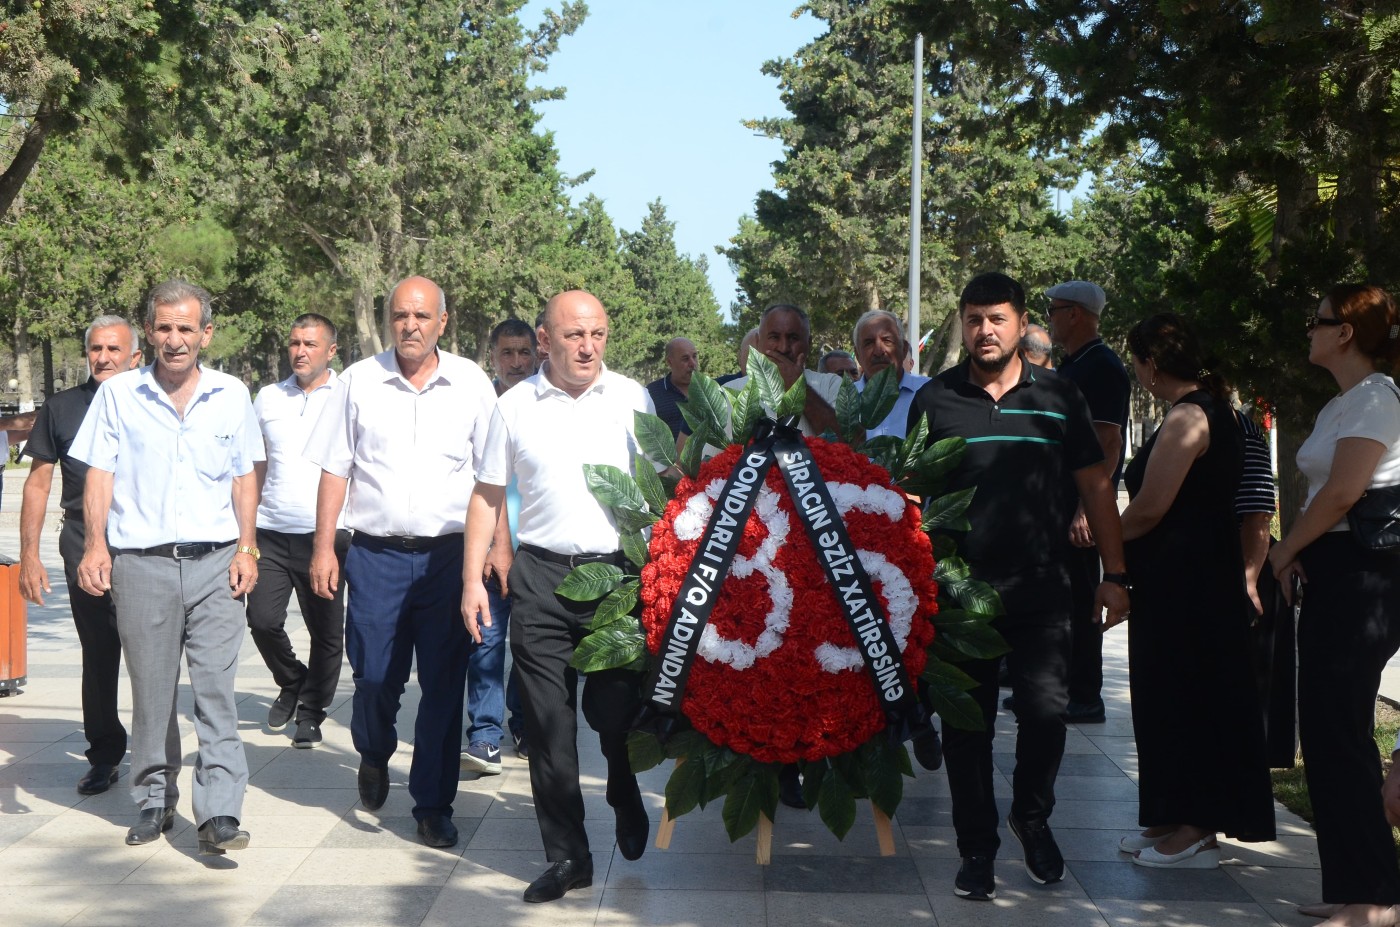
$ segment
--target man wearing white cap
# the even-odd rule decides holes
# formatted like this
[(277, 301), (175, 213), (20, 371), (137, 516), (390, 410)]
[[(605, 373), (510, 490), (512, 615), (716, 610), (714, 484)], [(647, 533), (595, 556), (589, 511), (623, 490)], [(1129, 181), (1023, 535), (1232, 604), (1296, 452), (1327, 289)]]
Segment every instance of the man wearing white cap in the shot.
[[(1102, 288), (1091, 282), (1072, 280), (1049, 288), (1046, 293), (1051, 302), (1047, 314), (1051, 338), (1066, 353), (1056, 371), (1079, 386), (1089, 406), (1095, 430), (1103, 451), (1105, 468), (1115, 489), (1122, 474), (1129, 403), (1130, 383), (1122, 359), (1099, 338), (1099, 321), (1107, 299)], [(1099, 554), (1081, 506), (1071, 525), (1071, 541), (1074, 548), (1069, 565), (1072, 583), (1072, 641), (1067, 718), (1071, 723), (1098, 723), (1106, 720), (1102, 696), (1102, 635), (1093, 615), (1094, 593), (1099, 581)]]

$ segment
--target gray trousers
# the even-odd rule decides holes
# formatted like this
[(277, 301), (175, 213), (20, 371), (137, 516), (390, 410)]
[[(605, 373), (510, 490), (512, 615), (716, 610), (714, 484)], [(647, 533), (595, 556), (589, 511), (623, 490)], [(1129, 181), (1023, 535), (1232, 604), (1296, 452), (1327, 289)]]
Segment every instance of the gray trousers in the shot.
[(114, 551), (112, 586), (118, 627), (132, 688), (131, 795), (141, 809), (176, 806), (179, 794), (176, 780), (182, 761), (177, 711), (177, 692), (183, 648), (194, 697), (194, 719), (199, 747), (194, 769), (193, 812), (198, 825), (221, 814), (239, 819), (249, 774), (243, 744), (239, 735), (234, 679), (245, 626), (245, 602), (231, 598), (228, 571), (236, 548), (231, 545), (201, 557), (187, 560)]

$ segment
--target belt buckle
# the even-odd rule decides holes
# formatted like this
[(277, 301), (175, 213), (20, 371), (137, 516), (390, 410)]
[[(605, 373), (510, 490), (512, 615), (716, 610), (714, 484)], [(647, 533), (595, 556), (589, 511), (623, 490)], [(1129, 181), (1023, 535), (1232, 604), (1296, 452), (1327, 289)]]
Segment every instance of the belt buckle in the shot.
[[(177, 543), (172, 544), (172, 557), (177, 560), (193, 559), (198, 555), (197, 550), (199, 545), (193, 542)], [(189, 550), (189, 552), (182, 554), (182, 548)]]

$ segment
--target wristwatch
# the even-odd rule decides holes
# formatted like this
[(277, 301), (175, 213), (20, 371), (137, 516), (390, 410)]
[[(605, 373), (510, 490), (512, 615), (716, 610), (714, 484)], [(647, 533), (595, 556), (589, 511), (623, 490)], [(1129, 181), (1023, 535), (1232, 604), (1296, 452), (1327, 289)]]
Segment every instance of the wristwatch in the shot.
[(236, 548), (238, 553), (244, 553), (252, 556), (255, 561), (260, 561), (260, 549), (256, 546), (240, 545)]
[(1130, 589), (1131, 587), (1129, 576), (1126, 572), (1118, 573), (1106, 572), (1102, 574), (1101, 581), (1119, 585), (1126, 589)]

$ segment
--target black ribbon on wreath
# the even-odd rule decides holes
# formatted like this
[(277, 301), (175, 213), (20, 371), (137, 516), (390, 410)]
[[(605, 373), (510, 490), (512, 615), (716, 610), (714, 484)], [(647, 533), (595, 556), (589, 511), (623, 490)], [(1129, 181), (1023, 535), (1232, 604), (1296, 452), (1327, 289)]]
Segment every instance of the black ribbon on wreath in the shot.
[(776, 421), (764, 417), (755, 425), (754, 436), (723, 487), (681, 585), (643, 693), (643, 704), (634, 728), (655, 734), (663, 742), (687, 726), (680, 712), (688, 676), (717, 597), (737, 553), (745, 527), (770, 468), (778, 465), (794, 508), (832, 588), (877, 693), (891, 740), (900, 742), (929, 727), (928, 710), (917, 697), (883, 607), (849, 537), (846, 526), (797, 426), (798, 416), (786, 416)]

